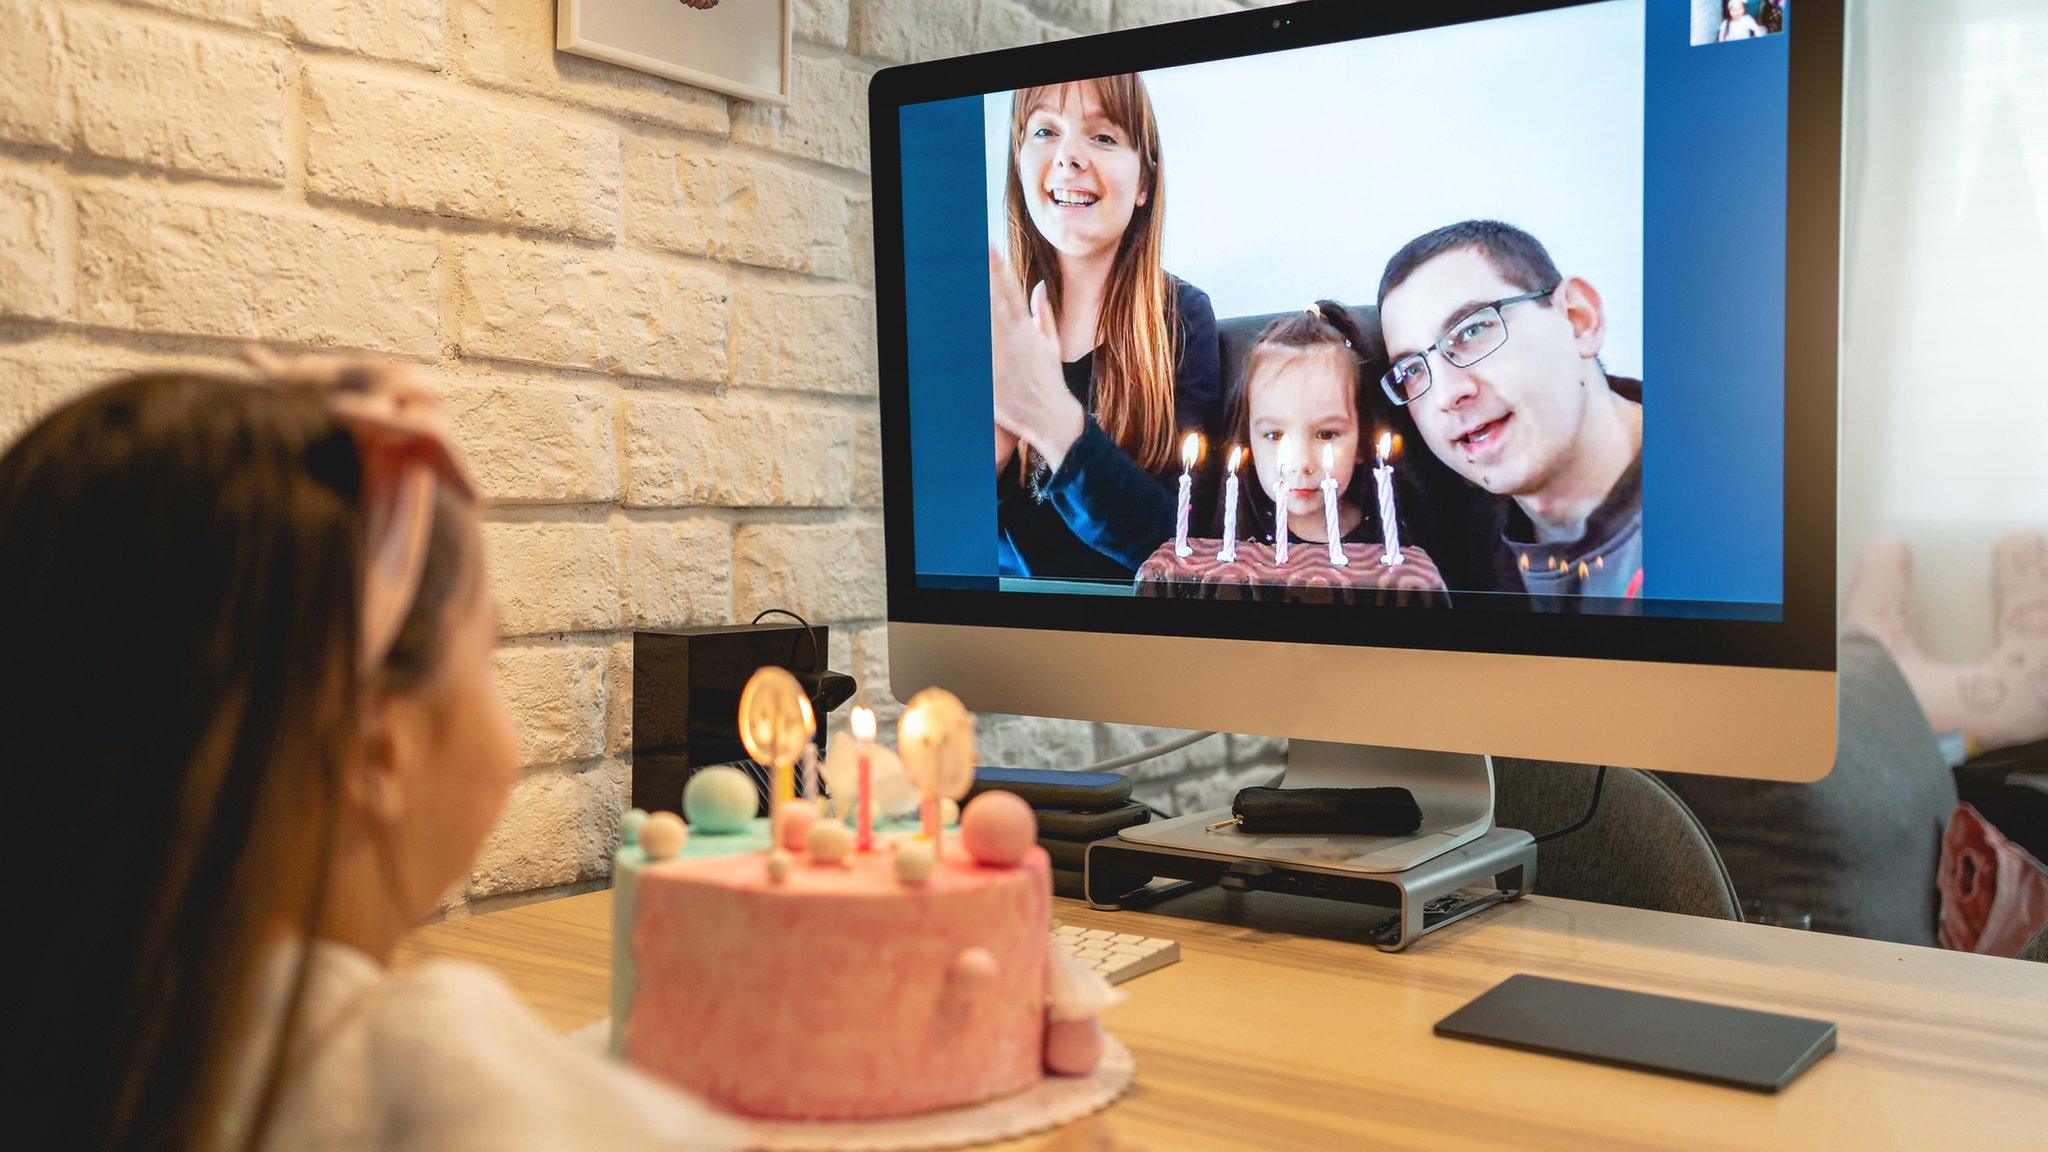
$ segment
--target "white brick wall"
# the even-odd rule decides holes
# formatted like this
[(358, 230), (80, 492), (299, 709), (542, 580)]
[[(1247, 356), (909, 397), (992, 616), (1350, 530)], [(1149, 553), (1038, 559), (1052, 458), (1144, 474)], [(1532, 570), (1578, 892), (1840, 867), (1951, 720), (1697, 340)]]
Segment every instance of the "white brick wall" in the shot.
[[(231, 367), (240, 341), (398, 356), (422, 363), (448, 396), (458, 436), (492, 501), (485, 532), (505, 624), (495, 669), (520, 723), (527, 770), (454, 906), (603, 878), (630, 775), (630, 628), (729, 622), (781, 605), (834, 625), (833, 663), (878, 686), (887, 680), (865, 84), (885, 64), (1229, 10), (1252, 0), (796, 0), (795, 103), (765, 108), (553, 50), (554, 0), (0, 0), (0, 444), (61, 400), (124, 370)], [(1166, 807), (1207, 801), (1271, 772), (1284, 753), (1278, 742), (1234, 738), (1203, 744), (1139, 771), (1141, 795)], [(987, 760), (1077, 766), (1173, 733), (994, 715), (982, 727)]]

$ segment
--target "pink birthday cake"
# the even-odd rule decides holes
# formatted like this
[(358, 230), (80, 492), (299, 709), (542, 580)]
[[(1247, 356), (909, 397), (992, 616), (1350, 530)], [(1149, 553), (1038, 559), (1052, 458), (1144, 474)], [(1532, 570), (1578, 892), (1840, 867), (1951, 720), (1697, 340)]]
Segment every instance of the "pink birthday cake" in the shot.
[[(1117, 997), (1104, 985), (1076, 984), (1073, 963), (1052, 949), (1050, 867), (1028, 806), (1010, 794), (978, 796), (935, 854), (917, 833), (877, 834), (872, 851), (772, 853), (760, 846), (734, 852), (703, 833), (690, 835), (690, 855), (625, 844), (615, 876), (614, 1050), (633, 1066), (677, 1085), (734, 1114), (777, 1121), (871, 1121), (963, 1106), (1031, 1088), (1047, 1074), (1092, 1072), (1105, 1043), (1094, 1013)], [(741, 842), (765, 843), (758, 830)]]
[(1294, 542), (1284, 565), (1276, 560), (1274, 545), (1256, 542), (1239, 542), (1230, 560), (1222, 559), (1220, 540), (1190, 540), (1190, 556), (1180, 557), (1170, 540), (1143, 563), (1136, 574), (1136, 592), (1142, 596), (1196, 599), (1269, 600), (1390, 605), (1448, 605), (1449, 598), (1445, 582), (1428, 555), (1419, 548), (1403, 548), (1399, 564), (1383, 564), (1384, 549), (1377, 543), (1340, 545), (1346, 564), (1333, 564), (1326, 544)]

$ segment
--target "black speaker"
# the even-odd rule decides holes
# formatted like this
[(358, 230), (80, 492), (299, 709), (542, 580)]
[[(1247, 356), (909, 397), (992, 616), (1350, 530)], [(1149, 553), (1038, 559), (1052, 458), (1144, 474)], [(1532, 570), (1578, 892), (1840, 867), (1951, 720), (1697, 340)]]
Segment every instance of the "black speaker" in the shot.
[(737, 728), (738, 700), (747, 680), (760, 666), (777, 665), (794, 674), (809, 696), (819, 725), (818, 744), (823, 752), (825, 717), (853, 695), (857, 686), (852, 676), (826, 669), (828, 626), (739, 625), (633, 633), (633, 694), (632, 805), (650, 811), (680, 811), (683, 786), (694, 769), (748, 759)]

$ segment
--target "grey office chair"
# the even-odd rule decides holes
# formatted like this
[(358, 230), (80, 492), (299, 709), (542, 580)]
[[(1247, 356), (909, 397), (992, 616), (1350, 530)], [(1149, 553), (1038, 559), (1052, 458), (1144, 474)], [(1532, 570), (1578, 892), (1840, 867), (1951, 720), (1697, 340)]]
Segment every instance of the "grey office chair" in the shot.
[[(1584, 828), (1539, 846), (1535, 891), (1540, 894), (1714, 918), (1741, 920), (1740, 907), (1733, 883), (1711, 839), (1683, 801), (1657, 777), (1629, 768), (1608, 768), (1597, 814)], [(1540, 834), (1575, 823), (1586, 813), (1596, 770), (1588, 766), (1496, 758), (1496, 822)]]
[(2048, 963), (2048, 924), (2044, 924), (2029, 942), (2023, 946), (2018, 955), (2018, 959)]

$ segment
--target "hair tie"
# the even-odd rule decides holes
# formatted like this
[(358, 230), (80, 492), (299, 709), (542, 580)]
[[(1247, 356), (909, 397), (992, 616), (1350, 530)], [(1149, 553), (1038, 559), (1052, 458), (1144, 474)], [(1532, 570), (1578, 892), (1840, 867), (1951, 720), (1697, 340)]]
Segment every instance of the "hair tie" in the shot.
[(1305, 310), (1319, 320), (1326, 320), (1319, 304), (1313, 303)]
[(460, 495), (474, 502), (478, 494), (454, 449), (447, 415), (436, 394), (416, 379), (404, 365), (309, 357), (289, 362), (254, 344), (244, 347), (244, 358), (270, 380), (321, 389), (333, 414), (354, 440), (362, 469), (362, 500), (366, 523), (366, 559), (358, 650), (358, 669), (367, 676), (381, 666), (395, 644), (418, 591), (428, 549), (437, 477)]

